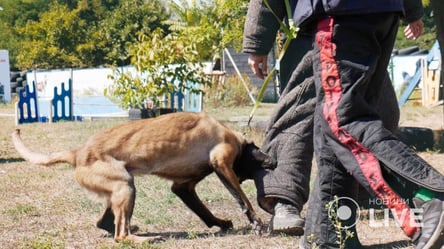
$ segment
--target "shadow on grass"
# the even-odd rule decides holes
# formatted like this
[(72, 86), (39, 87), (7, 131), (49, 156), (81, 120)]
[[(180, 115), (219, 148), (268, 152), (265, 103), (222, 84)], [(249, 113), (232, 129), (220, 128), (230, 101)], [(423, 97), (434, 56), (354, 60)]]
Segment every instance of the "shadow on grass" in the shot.
[(214, 237), (223, 237), (233, 235), (243, 235), (254, 234), (253, 230), (249, 227), (241, 227), (236, 229), (232, 229), (224, 231), (212, 232), (167, 232), (169, 231), (161, 232), (142, 232), (134, 233), (140, 229), (136, 226), (130, 228), (132, 233), (141, 236), (159, 236), (165, 239), (186, 240), (198, 239)]
[(411, 147), (417, 151), (434, 151), (440, 153), (444, 152), (444, 130), (433, 130), (428, 128), (416, 127), (399, 127), (396, 133), (397, 137), (403, 142)]
[(402, 241), (397, 241), (391, 242), (384, 244), (372, 245), (368, 245), (363, 248), (367, 249), (385, 249), (402, 248), (406, 248), (411, 246), (411, 244), (409, 240), (400, 240)]
[(0, 164), (9, 163), (23, 162), (26, 161), (22, 158), (0, 158)]

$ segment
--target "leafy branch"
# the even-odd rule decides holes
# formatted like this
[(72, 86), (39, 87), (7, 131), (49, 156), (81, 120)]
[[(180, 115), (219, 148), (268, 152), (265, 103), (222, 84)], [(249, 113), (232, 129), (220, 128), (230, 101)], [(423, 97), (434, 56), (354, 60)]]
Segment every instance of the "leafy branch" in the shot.
[(120, 100), (122, 108), (143, 108), (148, 101), (152, 101), (157, 108), (161, 98), (176, 91), (181, 91), (188, 90), (194, 92), (202, 92), (200, 85), (209, 85), (210, 81), (207, 76), (203, 73), (203, 65), (199, 62), (199, 58), (195, 44), (186, 36), (179, 36), (173, 33), (164, 35), (161, 29), (155, 29), (150, 36), (139, 33), (139, 41), (130, 47), (131, 65), (135, 67), (135, 72), (120, 70), (116, 67), (110, 77), (113, 81), (109, 88), (104, 90), (106, 95), (108, 93)]

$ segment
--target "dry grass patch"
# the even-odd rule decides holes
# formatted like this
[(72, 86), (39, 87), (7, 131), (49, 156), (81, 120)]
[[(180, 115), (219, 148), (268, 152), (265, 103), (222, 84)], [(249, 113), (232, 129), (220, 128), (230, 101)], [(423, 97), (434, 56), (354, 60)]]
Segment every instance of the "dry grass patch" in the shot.
[[(232, 219), (234, 226), (233, 230), (221, 234), (216, 228), (208, 229), (170, 190), (170, 182), (151, 176), (136, 176), (137, 198), (132, 223), (137, 234), (161, 235), (166, 239), (163, 243), (136, 245), (125, 243), (116, 244), (107, 233), (98, 229), (94, 225), (102, 210), (101, 204), (74, 180), (72, 167), (64, 164), (49, 168), (30, 165), (21, 159), (14, 149), (9, 137), (15, 127), (13, 118), (0, 116), (0, 248), (170, 248), (297, 248), (299, 237), (271, 236), (266, 233), (261, 236), (252, 235), (247, 219), (237, 204), (219, 180), (213, 174), (198, 185), (197, 190), (200, 197), (215, 215)], [(107, 120), (45, 124), (40, 123), (21, 125), (24, 142), (33, 149), (44, 152), (51, 152), (80, 146), (90, 135), (101, 129), (125, 122), (125, 119)], [(366, 220), (358, 222), (359, 237), (365, 245), (375, 245), (369, 248), (412, 248), (400, 229), (393, 227), (371, 228)], [(250, 106), (236, 109), (227, 109), (209, 110), (210, 114), (225, 122), (234, 129), (245, 131), (236, 121), (229, 122), (232, 116), (249, 116)], [(265, 223), (271, 217), (258, 207), (255, 200), (256, 191), (252, 181), (246, 181), (242, 187)], [(420, 155), (443, 171), (443, 154), (432, 152), (425, 152)], [(249, 138), (261, 144), (262, 133), (254, 130), (246, 133)], [(272, 111), (272, 105), (266, 105), (257, 112), (257, 116), (266, 116)], [(421, 118), (422, 122), (433, 120), (434, 117)], [(4, 112), (3, 105), (0, 112)]]

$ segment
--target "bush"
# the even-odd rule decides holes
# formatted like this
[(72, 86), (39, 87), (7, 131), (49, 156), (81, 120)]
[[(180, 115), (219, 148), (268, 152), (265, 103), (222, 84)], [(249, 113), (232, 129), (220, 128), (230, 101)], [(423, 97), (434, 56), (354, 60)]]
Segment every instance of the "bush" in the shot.
[(140, 32), (138, 42), (133, 45), (129, 48), (129, 54), (131, 57), (131, 63), (135, 69), (134, 73), (116, 68), (113, 71), (113, 75), (108, 76), (114, 81), (105, 91), (105, 95), (109, 95), (117, 99), (123, 108), (141, 108), (146, 107), (146, 103), (152, 101), (155, 107), (159, 107), (162, 97), (176, 91), (182, 91), (189, 90), (193, 92), (200, 92), (201, 87), (196, 86), (200, 85), (204, 86), (210, 83), (207, 76), (203, 72), (203, 66), (200, 62), (196, 48), (190, 37), (179, 36), (173, 33), (165, 35), (161, 29), (156, 29), (148, 36)]
[[(241, 80), (237, 76), (233, 75), (225, 78), (224, 82), (219, 84), (213, 83), (211, 87), (205, 90), (205, 96), (204, 100), (206, 105), (213, 107), (226, 107), (241, 106), (252, 105), (251, 100)], [(258, 90), (255, 86), (251, 84), (248, 76), (243, 76), (247, 85), (251, 92), (255, 95), (257, 94)]]

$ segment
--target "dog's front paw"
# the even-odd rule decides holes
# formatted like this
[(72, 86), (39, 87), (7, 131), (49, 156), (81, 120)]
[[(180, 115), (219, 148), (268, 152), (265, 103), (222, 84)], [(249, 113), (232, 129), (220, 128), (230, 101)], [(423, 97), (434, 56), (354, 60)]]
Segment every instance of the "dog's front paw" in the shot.
[(256, 235), (261, 235), (262, 233), (262, 225), (263, 225), (261, 220), (259, 219), (257, 220), (256, 220), (251, 224), (253, 232)]
[(220, 220), (219, 224), (218, 226), (223, 230), (228, 230), (233, 228), (233, 224), (231, 220)]

